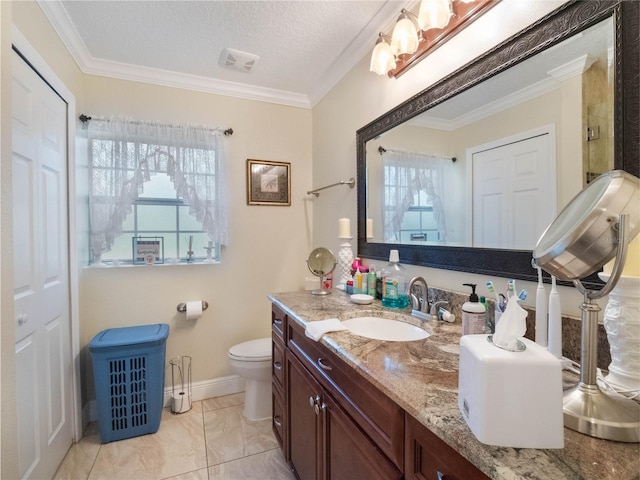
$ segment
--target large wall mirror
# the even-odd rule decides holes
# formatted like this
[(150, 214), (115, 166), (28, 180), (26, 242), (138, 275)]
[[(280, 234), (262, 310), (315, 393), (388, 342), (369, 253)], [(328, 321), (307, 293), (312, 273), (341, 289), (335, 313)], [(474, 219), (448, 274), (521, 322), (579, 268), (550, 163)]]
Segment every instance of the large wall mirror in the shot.
[[(570, 2), (361, 129), (357, 133), (358, 214), (358, 254), (366, 258), (386, 260), (390, 248), (399, 249), (403, 263), (536, 281), (536, 272), (531, 266), (531, 252), (544, 229), (570, 200), (595, 176), (615, 168), (639, 175), (640, 99), (638, 92), (638, 29), (639, 4), (635, 2), (591, 2)], [(601, 283), (594, 274), (586, 283), (594, 285)]]

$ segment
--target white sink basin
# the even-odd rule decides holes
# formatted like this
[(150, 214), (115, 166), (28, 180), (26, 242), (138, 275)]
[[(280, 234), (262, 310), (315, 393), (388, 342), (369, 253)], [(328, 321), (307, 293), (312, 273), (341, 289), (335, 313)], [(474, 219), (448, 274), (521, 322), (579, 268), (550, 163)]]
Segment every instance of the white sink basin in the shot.
[(345, 320), (341, 323), (347, 327), (351, 333), (368, 338), (389, 341), (411, 341), (424, 339), (431, 335), (430, 333), (419, 327), (401, 321), (381, 318), (377, 317), (358, 317), (351, 319)]

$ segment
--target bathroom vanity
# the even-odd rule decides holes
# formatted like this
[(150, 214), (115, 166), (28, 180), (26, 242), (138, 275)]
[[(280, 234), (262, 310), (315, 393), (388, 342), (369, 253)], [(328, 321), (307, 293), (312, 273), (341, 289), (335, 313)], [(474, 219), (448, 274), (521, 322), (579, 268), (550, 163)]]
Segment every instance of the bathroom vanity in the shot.
[(287, 461), (301, 480), (327, 478), (418, 479), (608, 479), (636, 479), (640, 471), (640, 448), (638, 444), (626, 444), (593, 439), (565, 428), (565, 448), (556, 450), (516, 449), (483, 445), (473, 435), (457, 408), (458, 356), (461, 325), (426, 322), (425, 327), (432, 335), (424, 340), (405, 342), (389, 342), (365, 338), (343, 331), (326, 334), (318, 343), (305, 336), (304, 329), (308, 322), (337, 317), (342, 320), (359, 316), (402, 316), (398, 313), (381, 307), (379, 302), (364, 306), (354, 305), (342, 291), (321, 298), (302, 291), (269, 295), (272, 302), (273, 374), (273, 428)]

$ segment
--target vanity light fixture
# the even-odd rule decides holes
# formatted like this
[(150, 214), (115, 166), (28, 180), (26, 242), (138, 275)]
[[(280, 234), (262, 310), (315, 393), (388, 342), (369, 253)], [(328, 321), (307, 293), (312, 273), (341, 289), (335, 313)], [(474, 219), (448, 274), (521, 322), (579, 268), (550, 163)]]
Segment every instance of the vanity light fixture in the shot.
[(418, 30), (411, 16), (417, 19), (417, 17), (403, 8), (394, 28), (391, 39), (391, 48), (396, 57), (405, 54), (412, 54), (417, 50), (419, 42)]
[(371, 59), (370, 70), (380, 75), (386, 74), (390, 77), (398, 77), (429, 53), (465, 27), (496, 4), (500, 0), (422, 0), (417, 15), (403, 8), (394, 27), (391, 39), (381, 31), (376, 42)]

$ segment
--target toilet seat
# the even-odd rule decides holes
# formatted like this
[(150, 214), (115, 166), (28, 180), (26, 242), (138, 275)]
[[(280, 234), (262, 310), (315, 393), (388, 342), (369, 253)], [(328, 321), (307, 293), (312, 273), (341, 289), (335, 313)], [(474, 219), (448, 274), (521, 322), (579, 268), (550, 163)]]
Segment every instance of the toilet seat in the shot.
[(229, 358), (242, 361), (253, 362), (267, 361), (271, 359), (272, 355), (272, 341), (270, 337), (244, 342), (233, 346), (229, 349), (228, 354)]

